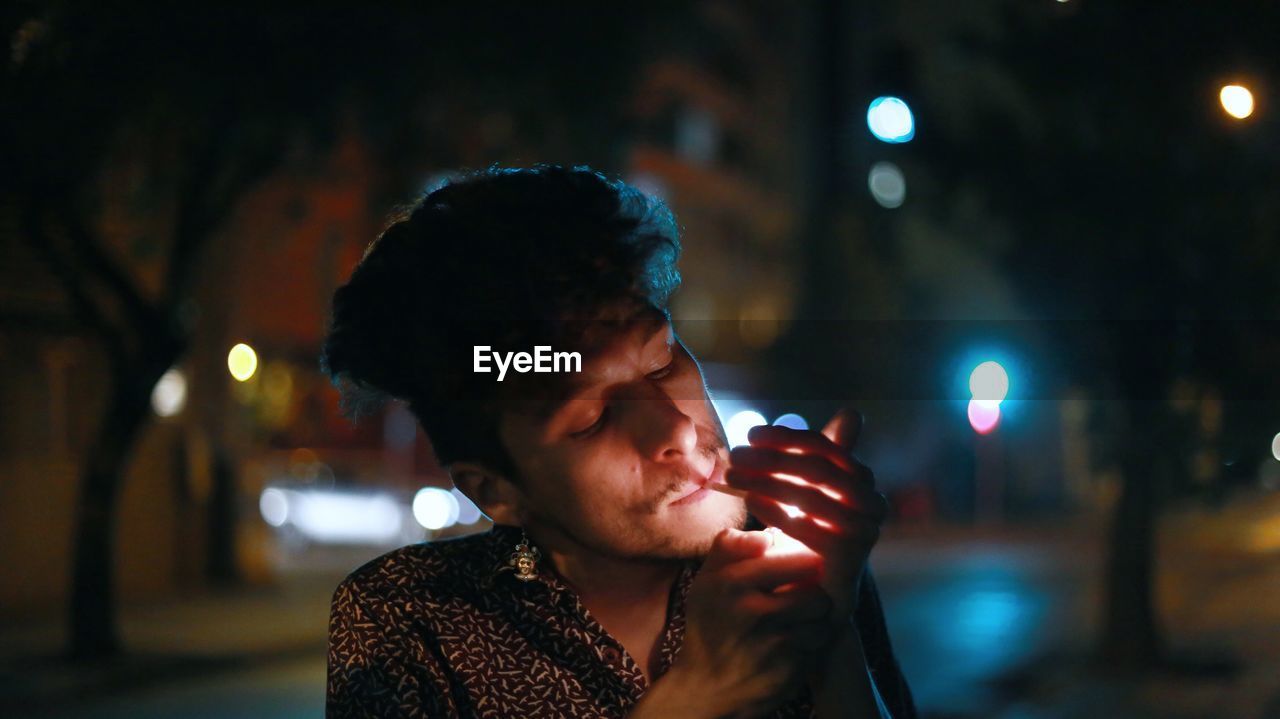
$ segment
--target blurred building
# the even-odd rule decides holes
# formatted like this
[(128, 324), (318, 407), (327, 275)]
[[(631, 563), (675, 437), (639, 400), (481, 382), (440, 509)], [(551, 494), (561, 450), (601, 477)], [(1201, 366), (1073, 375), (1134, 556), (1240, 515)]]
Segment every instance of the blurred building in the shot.
[(796, 70), (800, 12), (780, 6), (758, 7), (710, 1), (699, 5), (701, 23), (686, 30), (677, 48), (645, 67), (631, 107), (638, 130), (626, 156), (629, 180), (666, 198), (680, 221), (684, 242), (682, 267), (685, 283), (672, 302), (678, 330), (702, 360), (739, 364), (774, 341), (794, 312), (800, 262), (795, 233), (799, 167), (794, 139), (799, 104), (796, 87), (787, 80)]

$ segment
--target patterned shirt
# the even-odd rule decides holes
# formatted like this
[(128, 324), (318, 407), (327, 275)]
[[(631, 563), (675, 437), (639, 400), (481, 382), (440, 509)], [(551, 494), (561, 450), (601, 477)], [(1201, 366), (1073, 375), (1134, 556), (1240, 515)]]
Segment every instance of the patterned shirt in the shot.
[[(332, 719), (415, 717), (624, 717), (645, 692), (648, 683), (639, 666), (587, 611), (575, 593), (553, 572), (541, 567), (534, 581), (518, 581), (507, 562), (521, 536), (519, 528), (496, 526), (489, 532), (453, 540), (409, 545), (372, 560), (344, 579), (334, 594), (330, 619), (326, 716)], [(866, 575), (855, 618), (875, 683), (894, 719), (915, 718), (910, 694), (892, 653), (873, 581)], [(654, 680), (666, 672), (680, 650), (685, 628), (684, 601), (698, 566), (688, 562), (671, 590), (666, 624), (658, 645)], [(813, 716), (807, 690), (772, 714), (777, 718)]]

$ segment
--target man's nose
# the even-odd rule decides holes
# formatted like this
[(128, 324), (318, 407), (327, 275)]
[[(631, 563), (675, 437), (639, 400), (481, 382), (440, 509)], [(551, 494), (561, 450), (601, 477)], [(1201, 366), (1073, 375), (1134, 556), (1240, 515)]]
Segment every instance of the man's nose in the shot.
[(670, 397), (634, 400), (638, 406), (635, 414), (637, 419), (636, 428), (639, 438), (641, 452), (657, 462), (685, 461), (693, 457), (697, 446), (697, 430), (693, 419), (682, 411)]

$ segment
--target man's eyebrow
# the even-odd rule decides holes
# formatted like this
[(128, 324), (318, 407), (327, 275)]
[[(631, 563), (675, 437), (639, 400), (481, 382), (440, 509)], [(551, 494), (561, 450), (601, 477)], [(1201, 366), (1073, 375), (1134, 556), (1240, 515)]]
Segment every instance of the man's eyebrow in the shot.
[[(535, 415), (542, 421), (548, 420), (557, 413), (571, 400), (593, 384), (573, 376), (564, 376), (556, 379), (556, 386), (547, 397), (535, 405)], [(666, 317), (660, 316), (647, 316), (641, 321), (643, 330), (647, 333), (641, 343), (642, 347), (648, 347), (658, 337), (668, 331), (670, 324)], [(671, 346), (674, 337), (670, 337), (664, 344)]]

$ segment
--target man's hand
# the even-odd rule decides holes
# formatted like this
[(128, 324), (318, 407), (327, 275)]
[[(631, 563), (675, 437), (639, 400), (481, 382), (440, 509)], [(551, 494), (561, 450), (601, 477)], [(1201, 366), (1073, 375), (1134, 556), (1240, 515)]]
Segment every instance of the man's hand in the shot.
[[(748, 492), (747, 507), (756, 518), (798, 540), (822, 557), (824, 566), (821, 584), (833, 601), (837, 621), (847, 620), (853, 610), (859, 579), (887, 511), (886, 497), (875, 490), (873, 473), (851, 455), (862, 426), (860, 415), (841, 409), (821, 432), (774, 426), (753, 427), (748, 436), (749, 445), (732, 449), (726, 482)], [(783, 505), (795, 508), (790, 513)]]
[(707, 560), (690, 588), (686, 604), (686, 631), (679, 657), (667, 674), (657, 681), (631, 715), (633, 719), (647, 716), (714, 717), (761, 716), (792, 697), (819, 661), (824, 647), (830, 641), (831, 601), (817, 583), (821, 559), (810, 554), (767, 555), (770, 539), (764, 532), (745, 532), (729, 529), (717, 536)]

